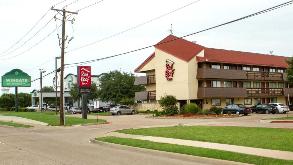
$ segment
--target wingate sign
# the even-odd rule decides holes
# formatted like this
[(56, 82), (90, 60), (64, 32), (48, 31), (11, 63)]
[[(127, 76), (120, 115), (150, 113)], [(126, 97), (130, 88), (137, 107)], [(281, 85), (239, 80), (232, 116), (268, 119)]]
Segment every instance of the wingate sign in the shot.
[(77, 67), (78, 73), (78, 87), (81, 88), (90, 88), (91, 86), (91, 66), (79, 66)]

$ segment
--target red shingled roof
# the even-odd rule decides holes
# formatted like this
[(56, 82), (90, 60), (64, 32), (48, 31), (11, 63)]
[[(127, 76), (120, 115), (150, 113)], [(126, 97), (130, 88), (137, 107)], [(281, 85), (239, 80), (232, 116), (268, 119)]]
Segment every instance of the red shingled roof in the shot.
[(155, 46), (156, 48), (161, 50), (176, 57), (185, 61), (189, 61), (190, 60), (203, 50), (204, 47), (202, 46), (191, 42), (177, 37), (172, 35), (170, 35), (168, 36), (157, 44)]
[(150, 61), (155, 57), (155, 53), (152, 53), (144, 62), (135, 69), (135, 72), (140, 72), (140, 68), (141, 69)]
[(256, 53), (244, 52), (228, 50), (209, 48), (205, 48), (204, 57), (200, 57), (196, 59), (200, 62), (204, 61), (215, 62), (224, 63), (237, 64), (252, 65), (265, 66), (278, 67), (285, 68), (289, 67), (286, 61), (288, 57), (271, 55), (268, 55)]
[[(204, 57), (197, 57), (198, 62), (205, 62), (203, 61), (212, 62), (224, 63), (235, 64), (251, 65), (264, 66), (268, 66), (285, 68), (289, 67), (286, 61), (288, 57), (263, 54), (246, 52), (235, 51), (229, 50), (209, 48), (204, 47), (200, 45), (172, 35), (169, 35), (157, 44), (156, 43), (155, 48), (159, 49), (180, 59), (186, 61), (190, 60), (203, 50), (204, 50)], [(135, 69), (135, 72), (139, 72), (142, 67), (143, 67), (150, 61), (154, 58), (155, 54), (154, 53), (146, 59), (139, 67)]]

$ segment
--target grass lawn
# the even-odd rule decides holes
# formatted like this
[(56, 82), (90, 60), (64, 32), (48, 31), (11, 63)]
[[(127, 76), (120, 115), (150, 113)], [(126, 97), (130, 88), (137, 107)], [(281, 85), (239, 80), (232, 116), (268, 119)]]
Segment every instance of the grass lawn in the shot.
[(201, 148), (184, 146), (171, 144), (159, 143), (141, 140), (123, 138), (111, 137), (104, 137), (102, 138), (98, 138), (95, 140), (101, 141), (118, 144), (136, 147), (151, 149), (163, 151), (172, 152), (190, 155), (197, 156), (212, 158), (226, 160), (234, 161), (238, 162), (254, 164), (261, 165), (276, 165), (291, 164), (293, 165), (293, 161), (282, 160), (257, 156), (250, 155), (225, 151), (210, 149)]
[(290, 117), (285, 117), (275, 118), (271, 118), (267, 120), (293, 120), (293, 116), (288, 116)]
[(240, 127), (230, 127), (208, 126), (176, 126), (172, 127), (147, 128), (139, 129), (130, 129), (117, 131), (122, 133), (142, 135), (163, 137), (180, 139), (202, 141), (209, 142), (213, 142), (226, 144), (230, 144), (242, 146), (280, 150), (289, 151), (293, 151), (293, 139), (292, 141), (293, 133), (293, 129), (262, 128)]
[(13, 122), (0, 121), (0, 125), (8, 126), (15, 127), (29, 128), (33, 126), (21, 124)]
[[(60, 120), (59, 115), (56, 115), (55, 112), (1, 112), (0, 114), (8, 116), (16, 116), (34, 120), (46, 123), (48, 123), (48, 125), (54, 126), (58, 126), (60, 122)], [(97, 123), (97, 119), (85, 119), (74, 117), (67, 117), (66, 116), (65, 121), (66, 126), (76, 125), (81, 124), (81, 125), (86, 124), (99, 124), (104, 123), (107, 121), (100, 119), (99, 119)]]
[(92, 115), (105, 116), (111, 116), (113, 115), (109, 112), (100, 112), (96, 113), (91, 113), (88, 115)]

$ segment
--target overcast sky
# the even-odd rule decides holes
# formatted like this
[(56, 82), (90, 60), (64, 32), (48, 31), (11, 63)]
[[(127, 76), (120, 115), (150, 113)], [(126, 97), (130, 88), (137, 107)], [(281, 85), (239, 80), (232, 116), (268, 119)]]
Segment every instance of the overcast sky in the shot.
[[(194, 0), (105, 0), (97, 4), (82, 10), (76, 15), (68, 17), (74, 19), (74, 23), (66, 22), (68, 39), (73, 37), (66, 50), (65, 62), (66, 64), (100, 58), (117, 54), (154, 44), (170, 34), (170, 29), (172, 24), (173, 34), (179, 37), (191, 33), (253, 13), (287, 1), (289, 0), (204, 0), (198, 1)], [(0, 0), (0, 72), (1, 76), (13, 69), (18, 68), (31, 75), (32, 79), (39, 78), (39, 69), (41, 68), (49, 72), (53, 71), (55, 66), (54, 58), (60, 55), (57, 33), (61, 36), (61, 28), (49, 35), (55, 29), (61, 25), (61, 21), (52, 19), (57, 12), (49, 10), (52, 5), (62, 2), (54, 7), (59, 9), (68, 4), (66, 10), (75, 11), (99, 1), (97, 0), (30, 0)], [(199, 34), (185, 38), (207, 47), (269, 54), (272, 50), (274, 55), (293, 56), (293, 4), (280, 9)], [(93, 75), (116, 70), (131, 72), (153, 52), (154, 48), (145, 50), (89, 64), (92, 68)], [(111, 38), (104, 40), (103, 39), (175, 10), (184, 6), (185, 7), (170, 14)], [(35, 89), (39, 89), (39, 81), (32, 82), (32, 88), (20, 88), (20, 92), (29, 92)], [(52, 81), (54, 74), (43, 78), (43, 86), (53, 86)], [(17, 43), (34, 25), (45, 13), (44, 17), (30, 33)], [(65, 70), (65, 75), (69, 73), (76, 74), (76, 67), (72, 67)], [(95, 42), (97, 43), (80, 49), (75, 49)], [(46, 36), (50, 36), (41, 42)], [(10, 88), (10, 92), (15, 91)]]

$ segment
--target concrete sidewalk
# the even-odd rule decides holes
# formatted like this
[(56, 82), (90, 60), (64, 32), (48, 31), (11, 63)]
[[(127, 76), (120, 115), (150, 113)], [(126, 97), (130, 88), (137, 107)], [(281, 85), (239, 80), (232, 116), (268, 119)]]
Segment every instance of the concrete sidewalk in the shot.
[(46, 126), (49, 124), (33, 120), (20, 117), (12, 116), (6, 116), (0, 115), (0, 121), (3, 121), (12, 122), (24, 124), (31, 125), (39, 125)]
[(107, 135), (107, 136), (111, 136), (125, 138), (129, 138), (142, 140), (146, 140), (154, 142), (165, 143), (181, 145), (195, 147), (214, 149), (233, 152), (259, 156), (280, 159), (289, 160), (293, 160), (293, 152), (285, 151), (274, 150), (257, 148), (240, 146), (225, 144), (206, 142), (197, 141), (189, 140), (185, 140), (169, 138), (159, 137), (150, 136), (136, 135), (125, 134), (116, 132), (112, 132), (108, 134)]

